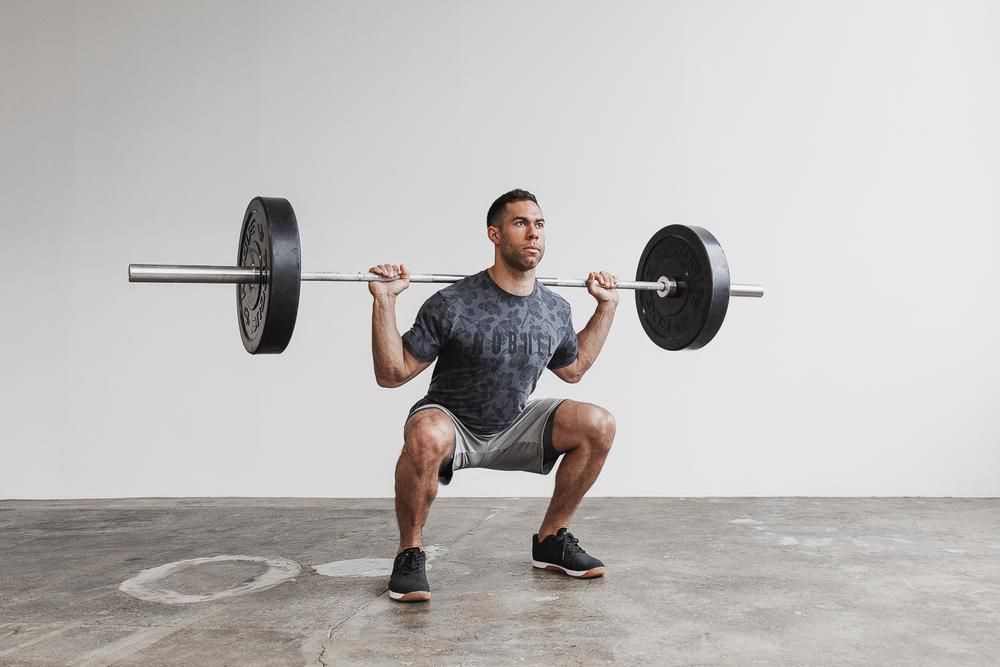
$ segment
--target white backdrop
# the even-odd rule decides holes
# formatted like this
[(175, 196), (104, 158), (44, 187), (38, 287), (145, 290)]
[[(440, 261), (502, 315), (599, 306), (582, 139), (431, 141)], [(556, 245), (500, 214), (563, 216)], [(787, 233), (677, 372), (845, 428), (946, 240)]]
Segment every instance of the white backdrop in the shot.
[[(734, 300), (720, 335), (703, 351), (667, 354), (645, 338), (628, 293), (603, 355), (581, 384), (570, 386), (547, 374), (536, 395), (562, 395), (607, 406), (619, 419), (616, 446), (593, 495), (1000, 495), (1000, 426), (997, 421), (1000, 321), (994, 266), (1000, 226), (1000, 5), (994, 2), (514, 2), (2, 2), (0, 6), (0, 177), (4, 206), (0, 497), (195, 496), (389, 496), (405, 411), (425, 390), (430, 371), (398, 390), (378, 389), (370, 368), (370, 298), (364, 285), (304, 284), (296, 333), (285, 355), (251, 358), (239, 344), (232, 286), (128, 285), (128, 262), (227, 263), (234, 259), (242, 212), (252, 195), (287, 196), (297, 211), (307, 270), (362, 270), (379, 261), (405, 261), (416, 271), (475, 272), (493, 259), (482, 219), (493, 197), (515, 186), (537, 192), (548, 222), (548, 250), (540, 274), (572, 277), (603, 268), (630, 277), (645, 240), (666, 223), (698, 224), (713, 230), (727, 252), (735, 281), (764, 283), (764, 300)], [(467, 471), (441, 495), (480, 496), (548, 495), (552, 479), (526, 474)], [(433, 286), (419, 285), (398, 301), (403, 331)], [(564, 290), (581, 329), (594, 305), (584, 290)]]

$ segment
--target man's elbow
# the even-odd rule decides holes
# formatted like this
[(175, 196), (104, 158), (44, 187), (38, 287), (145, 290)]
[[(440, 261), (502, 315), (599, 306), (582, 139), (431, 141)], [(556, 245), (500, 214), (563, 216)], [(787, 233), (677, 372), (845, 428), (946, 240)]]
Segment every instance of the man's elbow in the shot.
[(565, 382), (572, 384), (579, 383), (584, 374), (583, 370), (574, 365), (561, 370), (562, 371), (556, 374)]
[(375, 377), (377, 385), (384, 388), (397, 388), (406, 382), (406, 380), (392, 374), (384, 373), (376, 373)]
[(594, 361), (581, 358), (578, 358), (576, 362), (567, 368), (567, 374), (571, 377), (566, 381), (573, 384), (579, 383), (588, 370), (592, 367)]

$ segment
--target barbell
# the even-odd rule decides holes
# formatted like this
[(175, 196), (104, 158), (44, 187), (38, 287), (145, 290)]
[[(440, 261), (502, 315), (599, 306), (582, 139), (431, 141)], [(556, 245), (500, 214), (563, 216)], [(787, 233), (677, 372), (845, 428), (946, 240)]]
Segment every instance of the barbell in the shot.
[[(289, 343), (296, 322), (301, 281), (369, 282), (391, 280), (371, 273), (302, 272), (298, 223), (290, 203), (284, 198), (256, 197), (249, 202), (241, 227), (236, 266), (129, 264), (129, 282), (236, 284), (239, 328), (245, 349), (252, 354), (281, 353)], [(760, 285), (731, 284), (727, 260), (715, 236), (701, 227), (673, 224), (655, 232), (640, 256), (635, 281), (619, 281), (617, 288), (634, 290), (640, 322), (650, 339), (666, 350), (698, 349), (708, 343), (722, 326), (731, 296), (762, 297), (764, 292)], [(450, 274), (410, 274), (411, 283), (453, 283), (467, 276)], [(545, 286), (586, 287), (586, 279), (537, 278)]]

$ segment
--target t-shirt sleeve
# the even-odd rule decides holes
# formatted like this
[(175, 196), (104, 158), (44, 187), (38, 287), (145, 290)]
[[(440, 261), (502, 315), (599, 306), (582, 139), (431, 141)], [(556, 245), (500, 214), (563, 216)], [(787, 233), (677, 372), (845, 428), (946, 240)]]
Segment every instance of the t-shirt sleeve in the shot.
[(556, 348), (554, 355), (547, 365), (550, 370), (554, 370), (568, 366), (575, 361), (578, 355), (578, 342), (577, 335), (574, 329), (569, 308), (567, 308), (564, 317), (563, 332), (563, 336)]
[(413, 356), (422, 361), (433, 361), (437, 356), (447, 340), (451, 327), (451, 320), (447, 302), (440, 292), (436, 292), (424, 302), (419, 310), (413, 325), (402, 337), (403, 343)]

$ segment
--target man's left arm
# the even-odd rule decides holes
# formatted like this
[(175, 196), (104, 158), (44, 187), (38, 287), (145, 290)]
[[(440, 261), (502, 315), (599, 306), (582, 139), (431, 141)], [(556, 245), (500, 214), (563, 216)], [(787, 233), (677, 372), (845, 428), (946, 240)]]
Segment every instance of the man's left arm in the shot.
[(619, 301), (619, 293), (616, 287), (618, 280), (615, 275), (604, 272), (591, 272), (588, 277), (587, 288), (590, 293), (598, 302), (594, 313), (584, 328), (577, 334), (578, 346), (578, 355), (574, 362), (564, 367), (552, 370), (559, 378), (569, 383), (579, 382), (582, 377), (594, 364), (608, 336)]

